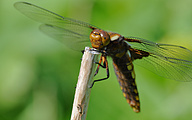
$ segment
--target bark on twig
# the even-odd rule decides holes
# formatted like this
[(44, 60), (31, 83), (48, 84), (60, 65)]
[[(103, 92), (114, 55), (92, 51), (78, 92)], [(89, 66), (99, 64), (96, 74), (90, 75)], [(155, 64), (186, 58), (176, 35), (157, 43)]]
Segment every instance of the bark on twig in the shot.
[(81, 65), (80, 71), (78, 79), (78, 83), (77, 83), (75, 95), (74, 100), (72, 112), (71, 116), (71, 120), (85, 120), (86, 118), (88, 106), (91, 89), (90, 86), (92, 85), (94, 73), (95, 73), (95, 66), (94, 62), (97, 61), (98, 55), (97, 55), (98, 53), (94, 51), (90, 51), (90, 49), (86, 47), (85, 50), (82, 60)]

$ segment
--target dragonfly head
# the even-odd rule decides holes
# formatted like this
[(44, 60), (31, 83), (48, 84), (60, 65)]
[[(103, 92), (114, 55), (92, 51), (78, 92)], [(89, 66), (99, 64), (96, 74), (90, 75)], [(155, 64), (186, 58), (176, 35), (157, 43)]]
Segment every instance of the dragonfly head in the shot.
[(110, 43), (110, 38), (109, 34), (105, 31), (100, 29), (95, 29), (91, 32), (90, 36), (90, 40), (93, 48), (98, 49), (102, 49)]

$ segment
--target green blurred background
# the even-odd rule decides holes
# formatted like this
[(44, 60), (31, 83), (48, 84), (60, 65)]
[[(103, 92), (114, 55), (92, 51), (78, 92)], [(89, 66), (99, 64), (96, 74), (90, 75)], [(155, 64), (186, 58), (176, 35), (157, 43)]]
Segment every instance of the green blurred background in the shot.
[[(72, 109), (73, 100), (82, 54), (72, 50), (55, 40), (45, 35), (38, 30), (38, 23), (26, 17), (17, 11), (12, 5), (18, 0), (0, 0), (0, 120), (69, 120)], [(168, 43), (185, 46), (191, 50), (192, 46), (192, 0), (103, 0), (27, 0), (27, 1), (67, 17), (73, 18), (87, 22), (106, 30), (114, 31), (126, 36), (135, 36), (147, 39), (155, 42)], [(88, 120), (178, 120), (188, 120), (192, 119), (192, 82), (179, 82), (163, 78), (156, 75), (139, 66), (135, 66), (137, 82), (141, 103), (141, 113), (134, 113), (132, 109), (126, 101), (122, 94), (114, 73), (111, 59), (109, 58), (110, 76), (109, 80), (96, 83), (92, 89), (87, 117)], [(104, 77), (106, 75), (105, 70), (101, 70), (99, 74), (95, 79)]]

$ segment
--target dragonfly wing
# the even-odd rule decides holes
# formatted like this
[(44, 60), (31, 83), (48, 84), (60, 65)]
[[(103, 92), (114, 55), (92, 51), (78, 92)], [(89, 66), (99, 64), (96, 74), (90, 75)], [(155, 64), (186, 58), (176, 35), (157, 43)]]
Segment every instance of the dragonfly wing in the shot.
[(62, 16), (48, 10), (43, 8), (30, 3), (24, 2), (17, 2), (14, 4), (15, 8), (28, 17), (38, 22), (44, 23), (47, 24), (55, 25), (61, 27), (63, 27), (68, 24), (72, 26), (74, 25), (75, 26), (80, 26), (87, 27), (88, 29), (92, 28), (96, 28), (94, 26), (88, 23), (73, 19), (65, 17)]
[(134, 63), (135, 63), (146, 68), (155, 73), (159, 75), (167, 78), (172, 79), (179, 81), (192, 81), (192, 51), (188, 50), (188, 49), (181, 46), (165, 44), (161, 44), (152, 42), (139, 38), (132, 37), (128, 37), (124, 39), (132, 45), (130, 46), (134, 49), (144, 51), (149, 53), (149, 56), (145, 57), (142, 57), (142, 59), (133, 58), (135, 59)]
[(192, 63), (191, 61), (187, 61), (179, 59), (171, 58), (167, 58), (152, 54), (151, 54), (147, 57), (143, 57), (145, 58), (135, 60), (133, 63), (135, 63), (146, 68), (155, 73), (159, 75), (167, 78), (172, 79), (179, 81), (191, 81), (192, 79)]
[(41, 26), (39, 27), (42, 32), (55, 39), (61, 42), (62, 43), (63, 43), (68, 47), (69, 47), (74, 50), (82, 50), (86, 47), (85, 46), (91, 47), (91, 43), (87, 40), (89, 40), (89, 36), (77, 33), (73, 31), (67, 30), (69, 29), (62, 28), (55, 26), (47, 24), (41, 24), (43, 25), (39, 25)]
[[(57, 14), (45, 9), (27, 2), (18, 2), (14, 4), (15, 8), (28, 17), (32, 19), (41, 23), (43, 23), (45, 24), (40, 27), (41, 30), (50, 36), (51, 36), (58, 39), (64, 43), (65, 43), (68, 45), (69, 42), (71, 42), (75, 43), (76, 40), (77, 43), (75, 44), (79, 44), (80, 41), (85, 38), (86, 35), (87, 39), (86, 39), (89, 43), (89, 34), (90, 34), (92, 30), (96, 28), (92, 25), (84, 22), (69, 18), (65, 17), (63, 17)], [(45, 30), (45, 28), (48, 28), (48, 30)], [(61, 39), (61, 35), (64, 39)], [(77, 35), (79, 39), (75, 39), (77, 38)], [(58, 33), (55, 32), (57, 31)], [(58, 35), (60, 36), (55, 36)], [(66, 35), (65, 37), (63, 36)], [(67, 39), (64, 38), (69, 38)], [(83, 47), (85, 47), (84, 45)], [(65, 32), (67, 33), (64, 33)], [(73, 36), (74, 35), (76, 36)]]

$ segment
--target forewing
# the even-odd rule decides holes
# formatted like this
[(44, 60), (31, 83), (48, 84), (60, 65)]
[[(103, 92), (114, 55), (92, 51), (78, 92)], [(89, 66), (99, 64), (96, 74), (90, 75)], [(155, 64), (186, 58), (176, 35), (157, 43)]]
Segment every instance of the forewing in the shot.
[[(50, 36), (54, 36), (54, 38), (59, 38), (62, 36), (66, 35), (63, 40), (59, 39), (59, 41), (61, 41), (67, 45), (68, 46), (69, 44), (67, 43), (73, 42), (74, 44), (76, 40), (77, 44), (85, 38), (86, 35), (88, 39), (84, 40), (89, 42), (89, 34), (90, 34), (92, 30), (96, 28), (92, 25), (84, 22), (69, 18), (63, 17), (57, 14), (45, 9), (27, 2), (18, 2), (14, 4), (15, 8), (28, 17), (32, 19), (41, 23), (44, 23), (44, 25), (42, 25), (40, 29), (44, 32)], [(80, 39), (76, 39), (76, 36), (72, 36), (75, 34), (80, 36), (77, 37)], [(46, 26), (49, 30), (45, 30)], [(55, 36), (58, 34), (60, 36)], [(58, 33), (55, 32), (58, 31)], [(64, 39), (67, 38), (69, 39)], [(85, 47), (84, 45), (83, 47)], [(54, 29), (56, 30), (53, 30)], [(64, 33), (65, 32), (67, 33)], [(81, 38), (82, 37), (84, 38)]]
[(179, 81), (192, 81), (192, 51), (188, 50), (188, 49), (181, 46), (165, 44), (161, 44), (152, 42), (139, 38), (132, 37), (128, 37), (124, 39), (131, 45), (131, 47), (135, 49), (144, 51), (149, 53), (149, 55), (148, 57), (144, 57), (141, 59), (135, 59), (134, 63), (135, 63), (142, 66), (159, 75), (167, 78), (172, 79)]

